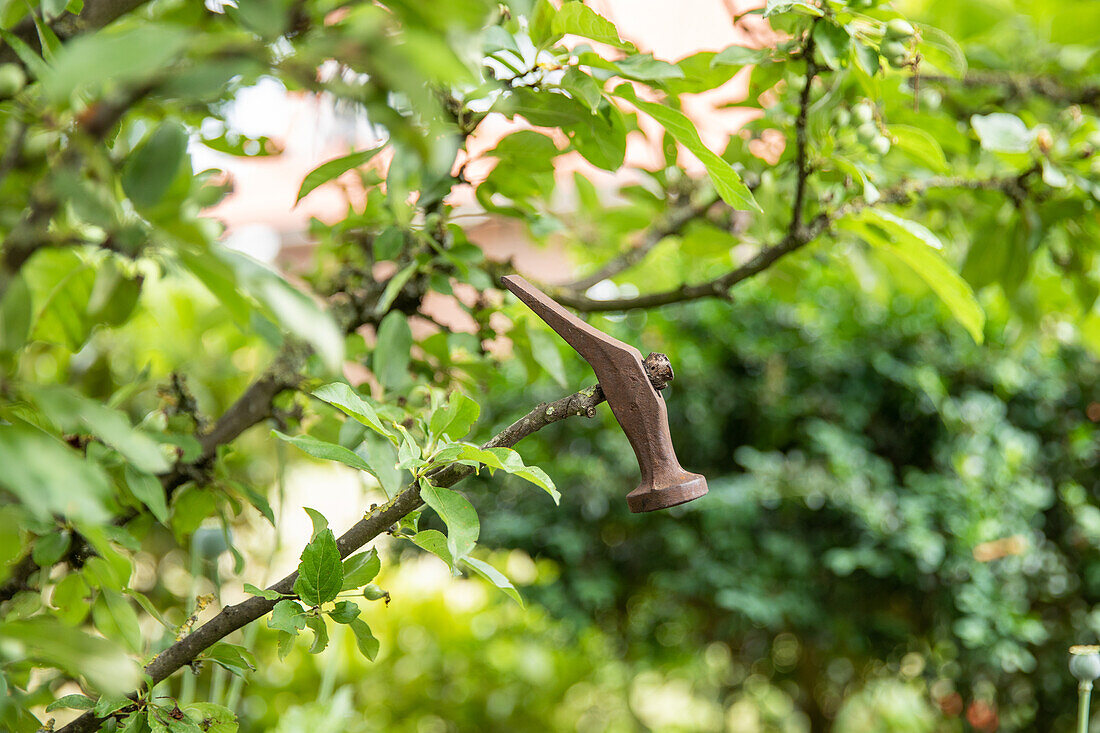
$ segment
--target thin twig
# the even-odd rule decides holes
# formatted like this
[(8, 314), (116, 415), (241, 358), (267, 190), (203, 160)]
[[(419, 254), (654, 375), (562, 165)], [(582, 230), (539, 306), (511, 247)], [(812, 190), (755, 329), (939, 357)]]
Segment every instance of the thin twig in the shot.
[[(223, 608), (216, 616), (159, 654), (144, 669), (154, 686), (198, 657), (203, 651), (231, 633), (262, 617), (272, 610), (276, 602), (256, 595), (240, 603)], [(599, 384), (551, 402), (540, 404), (485, 443), (483, 447), (511, 447), (519, 441), (546, 426), (573, 416), (593, 416), (596, 406), (605, 400)], [(387, 530), (408, 514), (422, 506), (419, 486), (414, 482), (388, 503), (374, 510), (354, 525), (336, 541), (341, 557), (346, 557)], [(453, 464), (429, 474), (432, 485), (448, 488), (475, 472), (471, 466)], [(106, 720), (89, 711), (61, 728), (57, 733), (91, 733)], [(298, 575), (294, 572), (267, 588), (284, 595), (293, 594), (293, 587)], [(135, 698), (147, 688), (133, 693)]]
[(723, 275), (702, 283), (686, 284), (674, 289), (632, 297), (601, 300), (590, 298), (567, 290), (553, 289), (552, 294), (559, 302), (582, 312), (604, 312), (643, 309), (711, 297), (726, 297), (731, 287), (765, 270), (782, 257), (812, 242), (829, 228), (832, 222), (873, 205), (891, 204), (907, 202), (915, 195), (934, 189), (949, 188), (1000, 191), (1014, 200), (1027, 193), (1023, 186), (1030, 170), (1021, 175), (980, 179), (945, 177), (934, 177), (917, 181), (905, 181), (883, 191), (879, 199), (872, 204), (861, 198), (855, 199), (831, 212), (820, 213), (797, 232), (789, 232), (779, 243), (762, 249), (751, 259)]

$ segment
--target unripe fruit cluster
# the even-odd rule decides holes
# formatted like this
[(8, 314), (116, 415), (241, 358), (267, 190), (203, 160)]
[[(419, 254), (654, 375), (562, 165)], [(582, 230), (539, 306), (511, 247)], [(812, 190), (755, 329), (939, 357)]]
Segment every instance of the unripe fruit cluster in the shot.
[(895, 68), (902, 68), (905, 64), (909, 55), (908, 47), (915, 34), (915, 29), (911, 24), (903, 19), (897, 18), (886, 23), (882, 42), (880, 48), (880, 54)]
[(857, 139), (878, 155), (884, 155), (889, 152), (891, 145), (890, 140), (882, 134), (875, 120), (872, 106), (867, 102), (861, 102), (850, 110), (843, 108), (838, 108), (834, 114), (834, 122), (838, 128), (843, 128), (855, 123), (855, 131)]

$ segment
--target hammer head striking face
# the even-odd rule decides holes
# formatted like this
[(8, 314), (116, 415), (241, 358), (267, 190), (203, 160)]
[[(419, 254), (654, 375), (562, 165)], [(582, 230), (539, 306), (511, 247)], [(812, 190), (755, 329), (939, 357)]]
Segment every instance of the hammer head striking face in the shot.
[[(683, 470), (673, 450), (665, 404), (653, 383), (670, 380), (673, 372), (667, 361), (650, 358), (645, 364), (638, 350), (594, 328), (563, 308), (520, 276), (511, 275), (502, 278), (504, 285), (546, 322), (592, 366), (608, 403), (632, 446), (639, 462), (642, 483), (626, 497), (631, 512), (646, 512), (670, 507), (690, 501), (707, 493), (705, 477)], [(651, 370), (659, 372), (651, 382)]]

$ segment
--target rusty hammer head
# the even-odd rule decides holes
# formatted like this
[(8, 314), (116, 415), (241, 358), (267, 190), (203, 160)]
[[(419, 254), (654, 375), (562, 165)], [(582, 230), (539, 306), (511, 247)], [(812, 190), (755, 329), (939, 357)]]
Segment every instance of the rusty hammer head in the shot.
[(666, 358), (662, 361), (651, 358), (644, 363), (638, 350), (596, 329), (569, 312), (520, 276), (510, 275), (502, 278), (503, 284), (539, 316), (589, 363), (594, 371), (607, 401), (637, 456), (641, 473), (641, 484), (626, 497), (631, 512), (646, 512), (670, 507), (690, 501), (707, 493), (706, 480), (702, 475), (691, 473), (681, 467), (673, 449), (665, 404), (651, 380), (650, 369), (656, 372), (653, 376), (666, 382), (673, 376)]

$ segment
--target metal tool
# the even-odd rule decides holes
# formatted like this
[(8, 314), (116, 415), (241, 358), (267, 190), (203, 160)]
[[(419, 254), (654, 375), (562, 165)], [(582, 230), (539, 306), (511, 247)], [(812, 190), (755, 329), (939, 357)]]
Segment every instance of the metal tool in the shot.
[(567, 342), (591, 365), (612, 411), (627, 437), (638, 459), (641, 475), (641, 484), (626, 497), (631, 512), (647, 512), (675, 506), (703, 496), (708, 491), (705, 477), (682, 469), (673, 449), (664, 401), (653, 384), (646, 367), (657, 368), (664, 372), (665, 382), (673, 376), (666, 357), (655, 361), (652, 354), (644, 365), (640, 351), (602, 332), (578, 318), (520, 276), (510, 275), (502, 278), (502, 283)]

